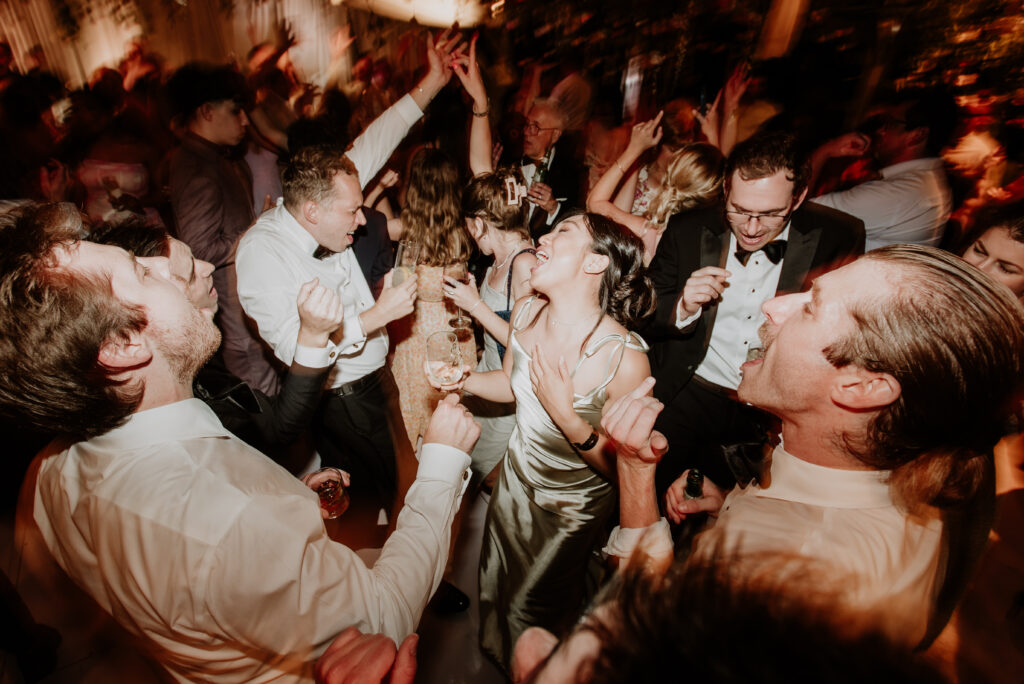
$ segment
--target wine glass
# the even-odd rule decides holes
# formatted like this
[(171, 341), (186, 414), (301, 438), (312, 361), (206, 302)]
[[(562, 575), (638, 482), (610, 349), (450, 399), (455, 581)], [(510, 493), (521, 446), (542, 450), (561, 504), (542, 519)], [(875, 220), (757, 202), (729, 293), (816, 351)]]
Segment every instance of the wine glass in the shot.
[(341, 515), (347, 510), (350, 500), (343, 478), (342, 473), (339, 469), (331, 467), (325, 467), (303, 477), (302, 481), (319, 496), (322, 515), (325, 519), (335, 519)]
[[(444, 267), (443, 272), (443, 276), (464, 284), (469, 284), (469, 273), (465, 263), (454, 263)], [(460, 333), (471, 328), (471, 322), (469, 318), (463, 316), (462, 308), (456, 307), (458, 312), (457, 316), (449, 320), (449, 324), (454, 329)]]
[(427, 337), (427, 369), (429, 377), (438, 385), (451, 385), (459, 382), (464, 374), (463, 361), (458, 337), (454, 331), (437, 331)]
[(409, 239), (404, 239), (399, 241), (396, 253), (395, 264), (392, 276), (392, 285), (395, 286), (399, 285), (407, 279), (415, 275), (417, 263), (419, 259), (420, 245), (418, 241)]

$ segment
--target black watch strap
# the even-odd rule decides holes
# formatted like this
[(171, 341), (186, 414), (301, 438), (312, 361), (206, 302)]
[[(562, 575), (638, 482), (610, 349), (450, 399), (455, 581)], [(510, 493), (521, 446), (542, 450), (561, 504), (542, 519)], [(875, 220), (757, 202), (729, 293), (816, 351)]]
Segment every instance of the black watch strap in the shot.
[(589, 451), (595, 447), (599, 439), (598, 433), (595, 429), (583, 443), (577, 443), (573, 442), (572, 444), (578, 451)]

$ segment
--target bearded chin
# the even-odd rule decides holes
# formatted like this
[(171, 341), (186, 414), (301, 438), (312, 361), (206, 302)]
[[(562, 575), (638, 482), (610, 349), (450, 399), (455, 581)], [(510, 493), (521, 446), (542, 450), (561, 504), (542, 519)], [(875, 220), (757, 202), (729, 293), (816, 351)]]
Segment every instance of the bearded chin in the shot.
[(155, 331), (157, 338), (156, 347), (164, 357), (175, 380), (182, 384), (191, 385), (197, 373), (219, 348), (221, 341), (220, 329), (209, 319), (195, 310), (195, 316), (188, 321), (187, 329), (174, 331), (159, 329)]

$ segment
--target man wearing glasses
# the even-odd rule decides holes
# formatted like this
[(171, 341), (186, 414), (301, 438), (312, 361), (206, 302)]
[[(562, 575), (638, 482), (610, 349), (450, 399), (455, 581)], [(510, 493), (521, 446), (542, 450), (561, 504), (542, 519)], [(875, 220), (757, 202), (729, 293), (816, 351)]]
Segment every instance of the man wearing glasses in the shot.
[(736, 400), (741, 365), (759, 345), (758, 330), (764, 321), (761, 305), (778, 294), (807, 290), (813, 278), (853, 260), (865, 250), (863, 222), (833, 209), (804, 203), (810, 165), (798, 155), (793, 136), (775, 133), (755, 137), (737, 146), (727, 162), (725, 193), (722, 203), (709, 208), (673, 216), (649, 269), (659, 297), (657, 314), (647, 333), (655, 379), (655, 396), (666, 405), (657, 426), (673, 446), (658, 468), (659, 491), (663, 491), (687, 468), (701, 468), (714, 483), (729, 486), (757, 475), (759, 448), (741, 449), (734, 445), (762, 443), (767, 425), (765, 414)]
[[(521, 167), (528, 189), (527, 198), (531, 204), (529, 218), (530, 232), (534, 240), (549, 232), (562, 208), (578, 205), (580, 190), (580, 168), (577, 163), (573, 147), (563, 136), (566, 125), (566, 118), (555, 103), (546, 99), (537, 99), (527, 114), (527, 120), (523, 128), (523, 155)], [(563, 144), (555, 147), (561, 139)]]

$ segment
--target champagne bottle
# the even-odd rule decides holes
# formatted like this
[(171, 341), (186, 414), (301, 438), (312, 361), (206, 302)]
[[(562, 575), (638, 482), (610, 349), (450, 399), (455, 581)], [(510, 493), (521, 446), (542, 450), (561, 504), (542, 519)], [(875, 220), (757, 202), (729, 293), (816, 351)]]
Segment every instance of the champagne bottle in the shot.
[(690, 469), (687, 475), (686, 484), (684, 490), (684, 497), (689, 500), (702, 498), (704, 475), (699, 469)]
[(550, 158), (551, 150), (549, 149), (538, 163), (537, 163), (532, 182), (535, 183), (539, 182), (542, 183), (546, 182), (549, 171)]

